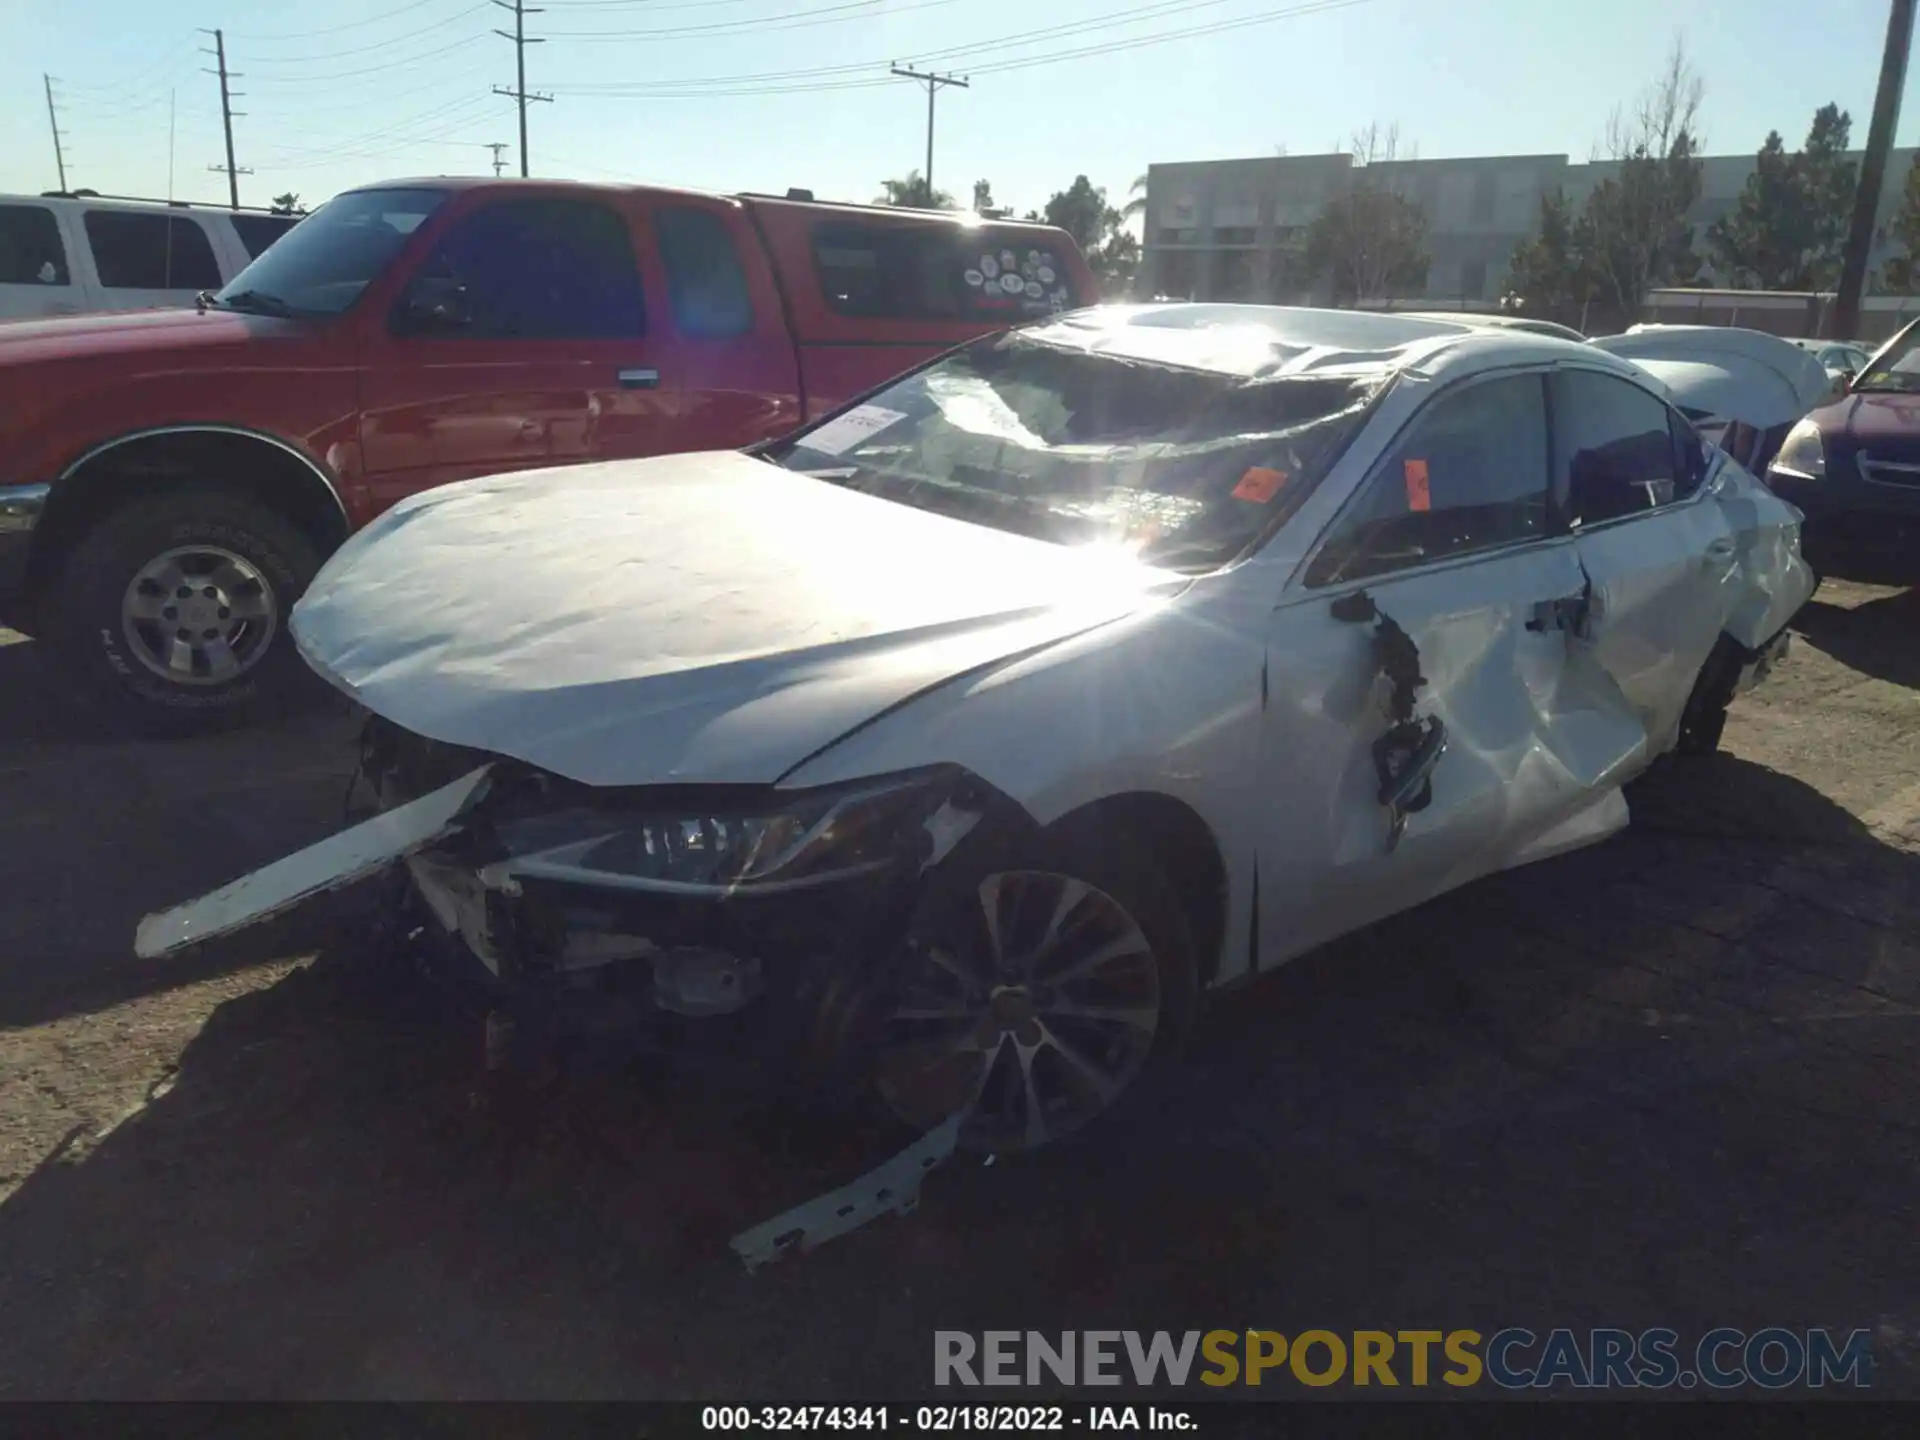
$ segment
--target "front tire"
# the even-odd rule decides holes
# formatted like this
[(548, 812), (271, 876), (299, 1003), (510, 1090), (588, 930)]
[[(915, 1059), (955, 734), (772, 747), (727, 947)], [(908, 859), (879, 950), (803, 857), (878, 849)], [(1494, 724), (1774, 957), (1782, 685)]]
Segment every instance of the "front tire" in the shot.
[(960, 1144), (993, 1153), (1037, 1149), (1104, 1117), (1166, 1062), (1191, 1023), (1196, 997), (1196, 969), (1189, 927), (1165, 880), (1151, 864), (1110, 844), (1075, 846), (1042, 841), (1012, 855), (934, 880), (909, 927), (879, 1044), (876, 1077), (881, 1096), (899, 1120), (923, 1131), (964, 1110)]
[(286, 628), (289, 613), (319, 568), (320, 558), (308, 537), (283, 516), (250, 500), (219, 489), (172, 490), (109, 513), (68, 552), (39, 607), (40, 636), (84, 703), (116, 728), (155, 737), (207, 733), (254, 723), (297, 707), (320, 694), (317, 682), (297, 656)]

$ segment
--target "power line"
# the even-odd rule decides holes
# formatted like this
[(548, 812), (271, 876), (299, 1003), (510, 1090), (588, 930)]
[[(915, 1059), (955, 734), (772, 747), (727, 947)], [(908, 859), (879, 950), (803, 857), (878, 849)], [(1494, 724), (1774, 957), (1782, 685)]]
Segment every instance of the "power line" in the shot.
[(341, 80), (417, 66), (423, 62), (482, 43), (487, 37), (483, 35), (474, 35), (421, 53), (398, 58), (381, 64), (344, 71), (315, 74), (301, 74), (258, 76), (255, 82), (276, 85), (332, 84)]
[(237, 77), (237, 72), (229, 72), (226, 62), (223, 31), (215, 29), (210, 32), (216, 40), (216, 46), (213, 52), (217, 60), (217, 70), (205, 72), (217, 74), (219, 80), (226, 158), (224, 166), (214, 165), (208, 167), (210, 171), (217, 173), (224, 172), (229, 180), (230, 204), (233, 209), (239, 209), (238, 178), (241, 173), (252, 174), (251, 170), (237, 167), (235, 161), (232, 121), (236, 113), (231, 108), (231, 99), (236, 98), (236, 92), (230, 92), (230, 80)]
[(43, 77), (50, 127), (56, 159), (59, 191), (63, 192), (67, 191), (62, 135), (60, 130), (52, 87), (52, 77), (43, 72)]
[[(549, 32), (552, 38), (633, 41), (658, 41), (713, 37), (749, 33), (773, 33), (878, 18), (873, 12), (887, 0), (845, 0), (841, 3), (780, 14), (665, 28), (606, 30), (561, 30)], [(915, 3), (894, 6), (883, 13), (891, 15), (955, 4), (959, 0), (919, 0)]]
[[(1156, 45), (1365, 4), (1374, 0), (1317, 0), (1230, 19), (1034, 55), (1016, 55), (974, 63), (974, 58), (1052, 38), (1063, 39), (1077, 33), (1158, 19), (1223, 3), (1229, 0), (1164, 0), (1094, 21), (1073, 22), (987, 41), (916, 54), (908, 58), (916, 63), (967, 58), (971, 77)], [(882, 61), (878, 59), (809, 69), (652, 82), (557, 86), (559, 91), (568, 95), (672, 99), (791, 93), (867, 88), (889, 82), (871, 77)]]
[(381, 15), (304, 32), (237, 32), (236, 39), (279, 41), (315, 38), (362, 29), (434, 4), (444, 3), (444, 0), (413, 0)]
[(524, 18), (529, 13), (543, 13), (540, 9), (528, 10), (523, 0), (491, 0), (503, 9), (511, 9), (516, 19), (513, 34), (496, 29), (493, 33), (511, 41), (515, 45), (516, 65), (516, 85), (512, 91), (495, 85), (494, 93), (512, 98), (516, 101), (518, 113), (520, 162), (520, 176), (525, 179), (529, 174), (527, 107), (530, 102), (552, 102), (551, 94), (529, 94), (526, 89), (525, 66), (525, 47), (531, 43), (545, 43), (541, 38), (529, 39), (524, 32)]
[(925, 84), (927, 92), (927, 116), (926, 157), (924, 177), (930, 209), (934, 203), (933, 167), (934, 141), (935, 105), (938, 90), (945, 87), (969, 88), (969, 82), (965, 77), (943, 76), (932, 72), (922, 73), (911, 68), (894, 65), (890, 74)]
[(258, 64), (282, 64), (304, 66), (319, 61), (325, 61), (390, 50), (396, 45), (440, 31), (469, 17), (485, 12), (485, 4), (475, 4), (430, 25), (371, 44), (333, 51), (281, 56), (248, 54), (248, 62)]

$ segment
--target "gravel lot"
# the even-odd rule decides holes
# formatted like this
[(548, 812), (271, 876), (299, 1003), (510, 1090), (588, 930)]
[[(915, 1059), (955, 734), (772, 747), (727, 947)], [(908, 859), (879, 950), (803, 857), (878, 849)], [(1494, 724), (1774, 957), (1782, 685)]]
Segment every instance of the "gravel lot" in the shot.
[(159, 746), (74, 738), (46, 703), (32, 643), (0, 643), (0, 1130), (0, 1398), (460, 1397), (911, 1398), (930, 1386), (934, 1328), (1390, 1328), (1830, 1326), (1876, 1330), (1876, 1392), (1920, 1397), (1920, 924), (1920, 594), (1829, 584), (1801, 618), (1802, 644), (1769, 686), (1737, 707), (1722, 758), (1658, 771), (1633, 793), (1634, 828), (1604, 846), (1485, 882), (1296, 963), (1203, 1020), (1189, 1062), (1125, 1127), (1016, 1164), (957, 1163), (930, 1178), (921, 1210), (748, 1277), (725, 1249), (729, 1235), (866, 1168), (875, 1138), (709, 1094), (686, 1075), (566, 1072), (542, 1092), (482, 1105), (475, 1096), (477, 1036), (393, 984), (356, 946), (355, 903), (341, 898), (183, 961), (141, 965), (129, 956), (136, 919), (337, 828), (350, 761), (345, 723), (329, 717), (279, 732)]

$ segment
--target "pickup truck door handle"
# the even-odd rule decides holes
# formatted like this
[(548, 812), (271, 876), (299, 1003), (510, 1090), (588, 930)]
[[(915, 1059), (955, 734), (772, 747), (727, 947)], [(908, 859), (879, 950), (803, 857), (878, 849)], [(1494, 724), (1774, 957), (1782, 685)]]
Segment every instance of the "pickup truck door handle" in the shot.
[(1732, 537), (1719, 537), (1708, 543), (1704, 548), (1703, 560), (1709, 564), (1731, 558), (1735, 550), (1735, 543)]
[(657, 368), (648, 367), (622, 368), (617, 374), (618, 383), (624, 388), (635, 389), (649, 389), (658, 387), (660, 376)]

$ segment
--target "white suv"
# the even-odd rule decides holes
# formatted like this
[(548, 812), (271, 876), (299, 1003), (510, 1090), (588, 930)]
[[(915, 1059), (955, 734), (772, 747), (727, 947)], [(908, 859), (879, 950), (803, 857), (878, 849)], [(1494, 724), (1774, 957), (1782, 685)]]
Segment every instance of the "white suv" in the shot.
[(164, 202), (123, 201), (82, 191), (64, 195), (0, 196), (0, 320), (187, 305), (202, 289), (219, 289), (296, 222), (297, 217)]

